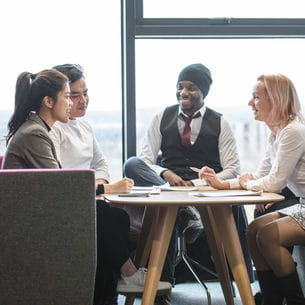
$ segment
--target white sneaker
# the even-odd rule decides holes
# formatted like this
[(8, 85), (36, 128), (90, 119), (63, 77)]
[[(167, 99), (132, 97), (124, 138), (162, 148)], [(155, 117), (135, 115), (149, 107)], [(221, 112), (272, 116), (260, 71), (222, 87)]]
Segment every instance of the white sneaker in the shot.
[(123, 280), (127, 286), (138, 286), (143, 287), (145, 284), (147, 269), (145, 268), (139, 268), (133, 275), (129, 276), (125, 276), (121, 275), (121, 276)]
[[(117, 293), (127, 296), (130, 295), (132, 295), (140, 297), (142, 296), (144, 288), (144, 286), (132, 285), (127, 285), (125, 281), (122, 279), (121, 278), (118, 282), (117, 289)], [(162, 294), (170, 294), (171, 292), (171, 284), (168, 282), (159, 282), (158, 285), (157, 291), (157, 295)]]

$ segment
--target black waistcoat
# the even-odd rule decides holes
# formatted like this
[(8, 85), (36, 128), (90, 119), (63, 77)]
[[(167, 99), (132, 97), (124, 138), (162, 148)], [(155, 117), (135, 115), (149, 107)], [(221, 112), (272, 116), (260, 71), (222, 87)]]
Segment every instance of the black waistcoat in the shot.
[(162, 153), (161, 166), (170, 169), (185, 180), (189, 180), (198, 178), (198, 173), (193, 171), (189, 168), (190, 166), (199, 168), (206, 166), (213, 168), (217, 172), (223, 170), (220, 163), (218, 142), (220, 131), (220, 121), (221, 115), (207, 107), (202, 122), (200, 132), (194, 144), (189, 147), (185, 147), (181, 145), (181, 138), (177, 125), (179, 106), (178, 104), (166, 108), (163, 115), (160, 126), (160, 131), (162, 135), (161, 151)]

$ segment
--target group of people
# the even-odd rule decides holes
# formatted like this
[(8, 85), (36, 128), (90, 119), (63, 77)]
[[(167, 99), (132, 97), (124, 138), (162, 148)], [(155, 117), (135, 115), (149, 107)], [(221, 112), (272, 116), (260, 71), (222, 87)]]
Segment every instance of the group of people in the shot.
[[(129, 192), (134, 185), (161, 185), (167, 182), (171, 185), (179, 186), (208, 184), (218, 189), (237, 188), (281, 193), (287, 186), (292, 196), (281, 203), (256, 206), (257, 218), (248, 226), (243, 207), (235, 208), (240, 216), (236, 219), (246, 262), (249, 249), (257, 274), (261, 290), (260, 298), (256, 297), (256, 304), (279, 305), (285, 301), (287, 305), (305, 304), (296, 269), (289, 247), (305, 244), (305, 135), (305, 124), (296, 90), (292, 82), (284, 75), (262, 75), (256, 81), (249, 104), (252, 108), (255, 120), (264, 122), (271, 132), (265, 157), (255, 173), (240, 175), (239, 161), (234, 136), (227, 121), (221, 115), (204, 104), (213, 80), (209, 69), (201, 64), (193, 64), (184, 68), (178, 76), (176, 94), (178, 103), (157, 114), (148, 129), (140, 156), (131, 158), (124, 165), (125, 178), (111, 184), (106, 160), (96, 140), (91, 125), (83, 118), (89, 102), (88, 90), (82, 67), (78, 65), (65, 64), (34, 74), (25, 71), (19, 75), (16, 85), (15, 110), (8, 124), (7, 148), (2, 165), (3, 169), (22, 168), (93, 168), (96, 175), (96, 194)], [(131, 247), (129, 241), (130, 216), (122, 209), (111, 206), (101, 198), (96, 201), (97, 215), (97, 262), (94, 305), (117, 305), (116, 285), (120, 277), (123, 284), (143, 287), (147, 271), (143, 268), (137, 269), (130, 256)], [(173, 234), (161, 279), (174, 282), (174, 264), (177, 236)], [(193, 206), (179, 211), (189, 216), (189, 220), (202, 228), (198, 213)], [(155, 305), (170, 305), (170, 296), (166, 295), (155, 298)], [(189, 167), (201, 168), (199, 175)], [(180, 227), (178, 215), (176, 227)]]
[[(2, 166), (5, 169), (36, 168), (90, 168), (95, 169), (97, 187), (96, 195), (107, 193), (120, 193), (129, 192), (134, 184), (132, 179), (124, 178), (114, 183), (109, 183), (109, 175), (106, 161), (99, 147), (89, 124), (85, 120), (77, 119), (85, 115), (89, 100), (87, 92), (88, 91), (82, 67), (78, 65), (65, 64), (34, 74), (25, 71), (19, 75), (16, 85), (15, 104), (15, 110), (8, 124), (9, 132), (7, 138), (7, 147)], [(130, 256), (130, 248), (128, 242), (128, 233), (130, 224), (128, 214), (123, 210), (109, 205), (103, 199), (98, 199), (96, 203), (97, 225), (97, 262), (94, 301), (94, 305), (111, 305), (116, 304), (116, 288), (119, 275), (124, 283), (120, 284), (143, 286), (145, 282), (146, 271), (142, 268), (136, 269)]]

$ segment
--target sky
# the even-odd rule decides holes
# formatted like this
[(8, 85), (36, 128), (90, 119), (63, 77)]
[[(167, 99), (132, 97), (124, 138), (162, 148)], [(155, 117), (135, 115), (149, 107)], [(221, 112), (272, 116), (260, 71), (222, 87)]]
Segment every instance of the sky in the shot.
[(185, 17), (194, 18), (210, 17), (214, 18), (221, 17), (248, 18), (304, 18), (303, 7), (303, 0), (290, 0), (289, 2), (286, 0), (258, 0), (254, 1), (250, 0), (215, 0), (211, 1), (199, 0), (144, 0), (144, 17), (150, 18), (157, 17), (181, 18)]
[[(47, 2), (36, 0), (10, 0), (1, 4), (0, 15), (1, 50), (0, 65), (2, 69), (0, 76), (0, 110), (12, 110), (14, 103), (14, 90), (17, 77), (22, 71), (36, 72), (59, 64), (70, 63), (78, 63), (84, 67), (90, 96), (89, 111), (121, 110), (121, 58), (120, 35), (120, 0), (107, 1), (89, 0), (85, 2), (77, 0), (55, 0)], [(303, 79), (304, 67), (305, 41), (302, 39), (276, 40), (259, 39), (253, 40), (146, 40), (136, 41), (137, 107), (149, 108), (153, 106), (161, 108), (175, 102), (175, 87), (178, 74), (183, 67), (191, 63), (200, 62), (204, 64), (212, 71), (213, 83), (207, 101), (208, 105), (217, 107), (246, 105), (251, 95), (253, 85), (260, 74), (282, 73), (288, 76), (295, 84), (302, 101), (305, 101), (305, 88)], [(222, 1), (218, 0), (210, 1), (207, 9), (205, 0), (144, 0), (144, 11), (147, 16), (168, 16), (172, 14), (178, 16), (182, 12), (187, 16), (203, 15), (240, 17), (238, 15), (269, 17), (271, 12), (297, 17), (303, 10), (296, 9), (303, 2), (299, 0), (290, 0), (294, 5), (285, 6), (286, 1)], [(294, 12), (289, 12), (288, 8), (294, 8)]]

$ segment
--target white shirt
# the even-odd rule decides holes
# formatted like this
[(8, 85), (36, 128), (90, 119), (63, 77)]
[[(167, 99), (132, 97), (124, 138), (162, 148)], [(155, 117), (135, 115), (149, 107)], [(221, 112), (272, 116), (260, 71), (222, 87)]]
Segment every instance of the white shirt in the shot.
[[(237, 152), (235, 140), (228, 122), (221, 117), (221, 129), (219, 137), (219, 147), (220, 163), (224, 171), (219, 172), (217, 175), (220, 179), (228, 179), (236, 177), (240, 171), (239, 160)], [(140, 158), (148, 164), (159, 175), (166, 169), (156, 165), (157, 157), (161, 147), (162, 137), (160, 130), (160, 125), (164, 110), (163, 110), (154, 117), (146, 133), (140, 155)], [(201, 128), (202, 120), (206, 110), (204, 105), (199, 111), (201, 112), (201, 116), (192, 120), (191, 123), (191, 144), (194, 144), (197, 138)], [(177, 122), (180, 135), (182, 135), (185, 122), (178, 114)], [(206, 185), (204, 180), (196, 179), (191, 181), (195, 186)]]
[(255, 180), (249, 181), (247, 184), (247, 189), (252, 190), (261, 190), (271, 192), (279, 192), (287, 185), (297, 197), (305, 197), (305, 125), (295, 120), (294, 120), (274, 135), (270, 135), (266, 153), (258, 169), (254, 174)]
[(95, 179), (103, 179), (109, 182), (110, 176), (109, 178), (108, 168), (105, 157), (104, 157), (95, 137), (91, 125), (84, 119), (75, 119), (65, 123), (57, 122), (53, 125), (49, 134), (55, 146), (56, 152), (63, 168), (86, 168), (95, 170)]

